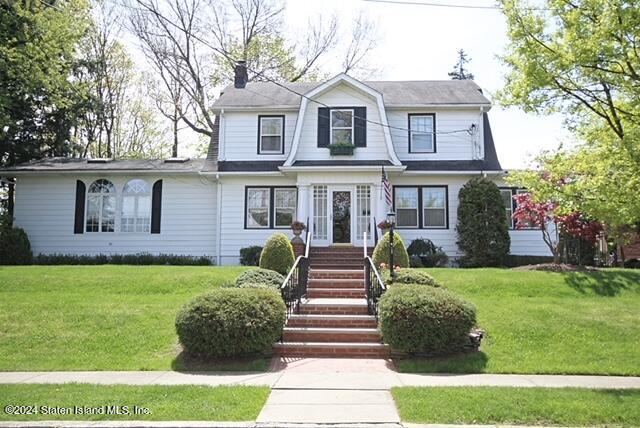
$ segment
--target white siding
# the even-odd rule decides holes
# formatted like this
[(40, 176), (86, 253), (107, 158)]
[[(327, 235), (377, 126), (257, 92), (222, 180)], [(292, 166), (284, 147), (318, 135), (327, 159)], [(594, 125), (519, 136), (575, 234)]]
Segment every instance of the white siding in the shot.
[[(256, 112), (224, 112), (224, 125), (221, 131), (225, 133), (221, 140), (225, 144), (223, 156), (225, 160), (284, 160), (290, 151), (297, 118), (297, 112), (287, 111), (270, 111)], [(284, 131), (285, 151), (284, 155), (272, 154), (258, 154), (258, 115), (281, 115), (285, 116), (285, 127)]]
[(282, 232), (291, 238), (293, 237), (290, 229), (245, 229), (244, 225), (245, 219), (245, 186), (296, 186), (295, 179), (288, 179), (277, 177), (264, 177), (247, 176), (243, 177), (226, 177), (222, 179), (221, 202), (222, 209), (221, 230), (221, 265), (234, 265), (239, 264), (239, 252), (241, 248), (257, 245), (264, 246), (265, 242), (273, 233)]
[[(476, 110), (408, 109), (388, 109), (387, 112), (394, 149), (400, 160), (466, 160), (473, 159), (473, 137), (466, 132), (459, 132), (447, 134), (442, 133), (470, 128), (475, 123), (479, 130), (477, 137), (478, 141), (482, 141), (480, 126), (482, 122), (480, 112)], [(419, 113), (435, 113), (436, 147), (436, 153), (409, 153), (408, 146), (408, 114), (417, 114)]]
[[(16, 225), (25, 229), (29, 237), (34, 254), (42, 253), (79, 254), (95, 255), (106, 254), (158, 253), (215, 257), (216, 209), (215, 184), (201, 177), (173, 176), (116, 176), (105, 174), (100, 176), (40, 176), (20, 177), (17, 182), (15, 211)], [(119, 232), (119, 223), (116, 223), (116, 231), (112, 233), (92, 233), (74, 234), (74, 223), (76, 180), (81, 179), (88, 188), (91, 182), (99, 178), (106, 178), (113, 182), (118, 192), (118, 211), (121, 203), (120, 194), (126, 181), (132, 178), (143, 178), (151, 185), (158, 179), (163, 179), (161, 234)]]
[[(367, 146), (356, 148), (353, 156), (341, 156), (331, 157), (328, 148), (317, 148), (318, 107), (323, 107), (316, 102), (309, 102), (305, 113), (301, 131), (299, 146), (296, 156), (296, 160), (324, 160), (335, 159), (350, 160), (389, 159), (382, 126), (367, 122)], [(380, 124), (381, 120), (376, 100), (344, 84), (340, 84), (324, 93), (314, 99), (326, 105), (338, 107), (367, 107), (367, 119)]]

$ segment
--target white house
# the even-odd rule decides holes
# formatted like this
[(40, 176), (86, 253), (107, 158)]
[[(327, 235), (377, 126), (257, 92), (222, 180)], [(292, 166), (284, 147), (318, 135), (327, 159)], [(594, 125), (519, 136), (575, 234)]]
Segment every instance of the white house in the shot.
[[(212, 107), (217, 119), (219, 137), (212, 142), (206, 159), (128, 160), (47, 159), (0, 170), (1, 175), (16, 177), (15, 225), (27, 231), (34, 253), (91, 254), (156, 253), (211, 256), (218, 264), (238, 264), (240, 248), (263, 244), (270, 234), (280, 230), (290, 235), (291, 220), (308, 221), (312, 230), (312, 246), (343, 244), (362, 246), (363, 233), (385, 218), (388, 209), (381, 188), (382, 166), (392, 184), (398, 231), (407, 242), (419, 237), (429, 238), (453, 257), (459, 256), (455, 230), (459, 188), (473, 176), (485, 175), (502, 187), (509, 217), (513, 190), (505, 185), (487, 116), (492, 104), (473, 81), (360, 81), (342, 74), (322, 83), (297, 83), (245, 82), (240, 65), (235, 84), (226, 88)], [(510, 230), (512, 255), (549, 255), (538, 230)], [(351, 155), (332, 155), (333, 150), (347, 149), (344, 143), (356, 145)]]

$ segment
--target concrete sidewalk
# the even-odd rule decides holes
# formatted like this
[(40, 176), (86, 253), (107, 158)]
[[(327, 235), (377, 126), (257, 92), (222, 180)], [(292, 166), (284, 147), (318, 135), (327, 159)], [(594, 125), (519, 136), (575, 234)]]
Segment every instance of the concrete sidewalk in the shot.
[(37, 383), (42, 384), (77, 383), (140, 385), (206, 385), (210, 386), (229, 385), (262, 385), (277, 389), (387, 390), (393, 387), (408, 386), (493, 386), (516, 387), (549, 387), (553, 388), (568, 387), (611, 389), (640, 389), (640, 377), (605, 376), (551, 375), (470, 374), (410, 374), (391, 372), (354, 373), (350, 372), (290, 372), (285, 370), (281, 372), (253, 373), (207, 372), (140, 371), (62, 372), (0, 372), (0, 384)]

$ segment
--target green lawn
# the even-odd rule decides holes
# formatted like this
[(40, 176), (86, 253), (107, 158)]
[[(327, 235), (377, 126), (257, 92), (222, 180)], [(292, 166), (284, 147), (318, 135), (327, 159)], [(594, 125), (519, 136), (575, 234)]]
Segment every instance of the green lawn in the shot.
[(406, 422), (441, 424), (497, 424), (583, 426), (636, 426), (640, 425), (640, 390), (608, 390), (533, 388), (477, 387), (448, 387), (422, 388), (405, 387), (392, 389), (392, 394), (396, 402), (402, 420)]
[[(79, 384), (49, 385), (21, 384), (19, 385), (0, 385), (0, 413), (0, 421), (67, 420), (161, 420), (172, 421), (179, 420), (228, 421), (254, 421), (268, 398), (269, 387), (227, 386), (216, 387), (196, 386), (114, 386)], [(7, 414), (7, 405), (14, 406), (33, 406), (21, 409), (30, 413), (23, 415)], [(107, 414), (107, 406), (120, 406), (119, 413), (125, 414)], [(89, 408), (90, 412), (79, 413), (76, 407), (84, 409)], [(59, 409), (68, 413), (63, 415)], [(51, 414), (54, 410), (59, 414)]]
[(448, 288), (477, 305), (479, 325), (487, 332), (480, 352), (442, 360), (396, 361), (399, 369), (406, 372), (530, 373), (640, 375), (640, 310), (640, 271), (616, 269), (593, 273), (573, 273), (567, 274), (496, 269), (427, 269)]
[[(189, 368), (182, 357), (177, 358), (178, 345), (174, 322), (179, 307), (194, 296), (234, 280), (244, 268), (230, 267), (112, 266), (52, 266), (0, 267), (0, 371), (69, 370), (165, 370)], [(236, 363), (229, 367), (196, 367), (204, 369), (242, 369), (264, 370), (268, 363), (264, 359), (246, 364)]]

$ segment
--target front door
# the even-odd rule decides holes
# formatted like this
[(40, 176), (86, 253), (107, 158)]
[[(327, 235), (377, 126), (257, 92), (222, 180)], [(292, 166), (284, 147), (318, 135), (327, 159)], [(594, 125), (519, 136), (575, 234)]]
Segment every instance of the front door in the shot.
[(332, 229), (333, 243), (346, 244), (351, 243), (351, 191), (338, 190), (340, 191), (332, 191)]

